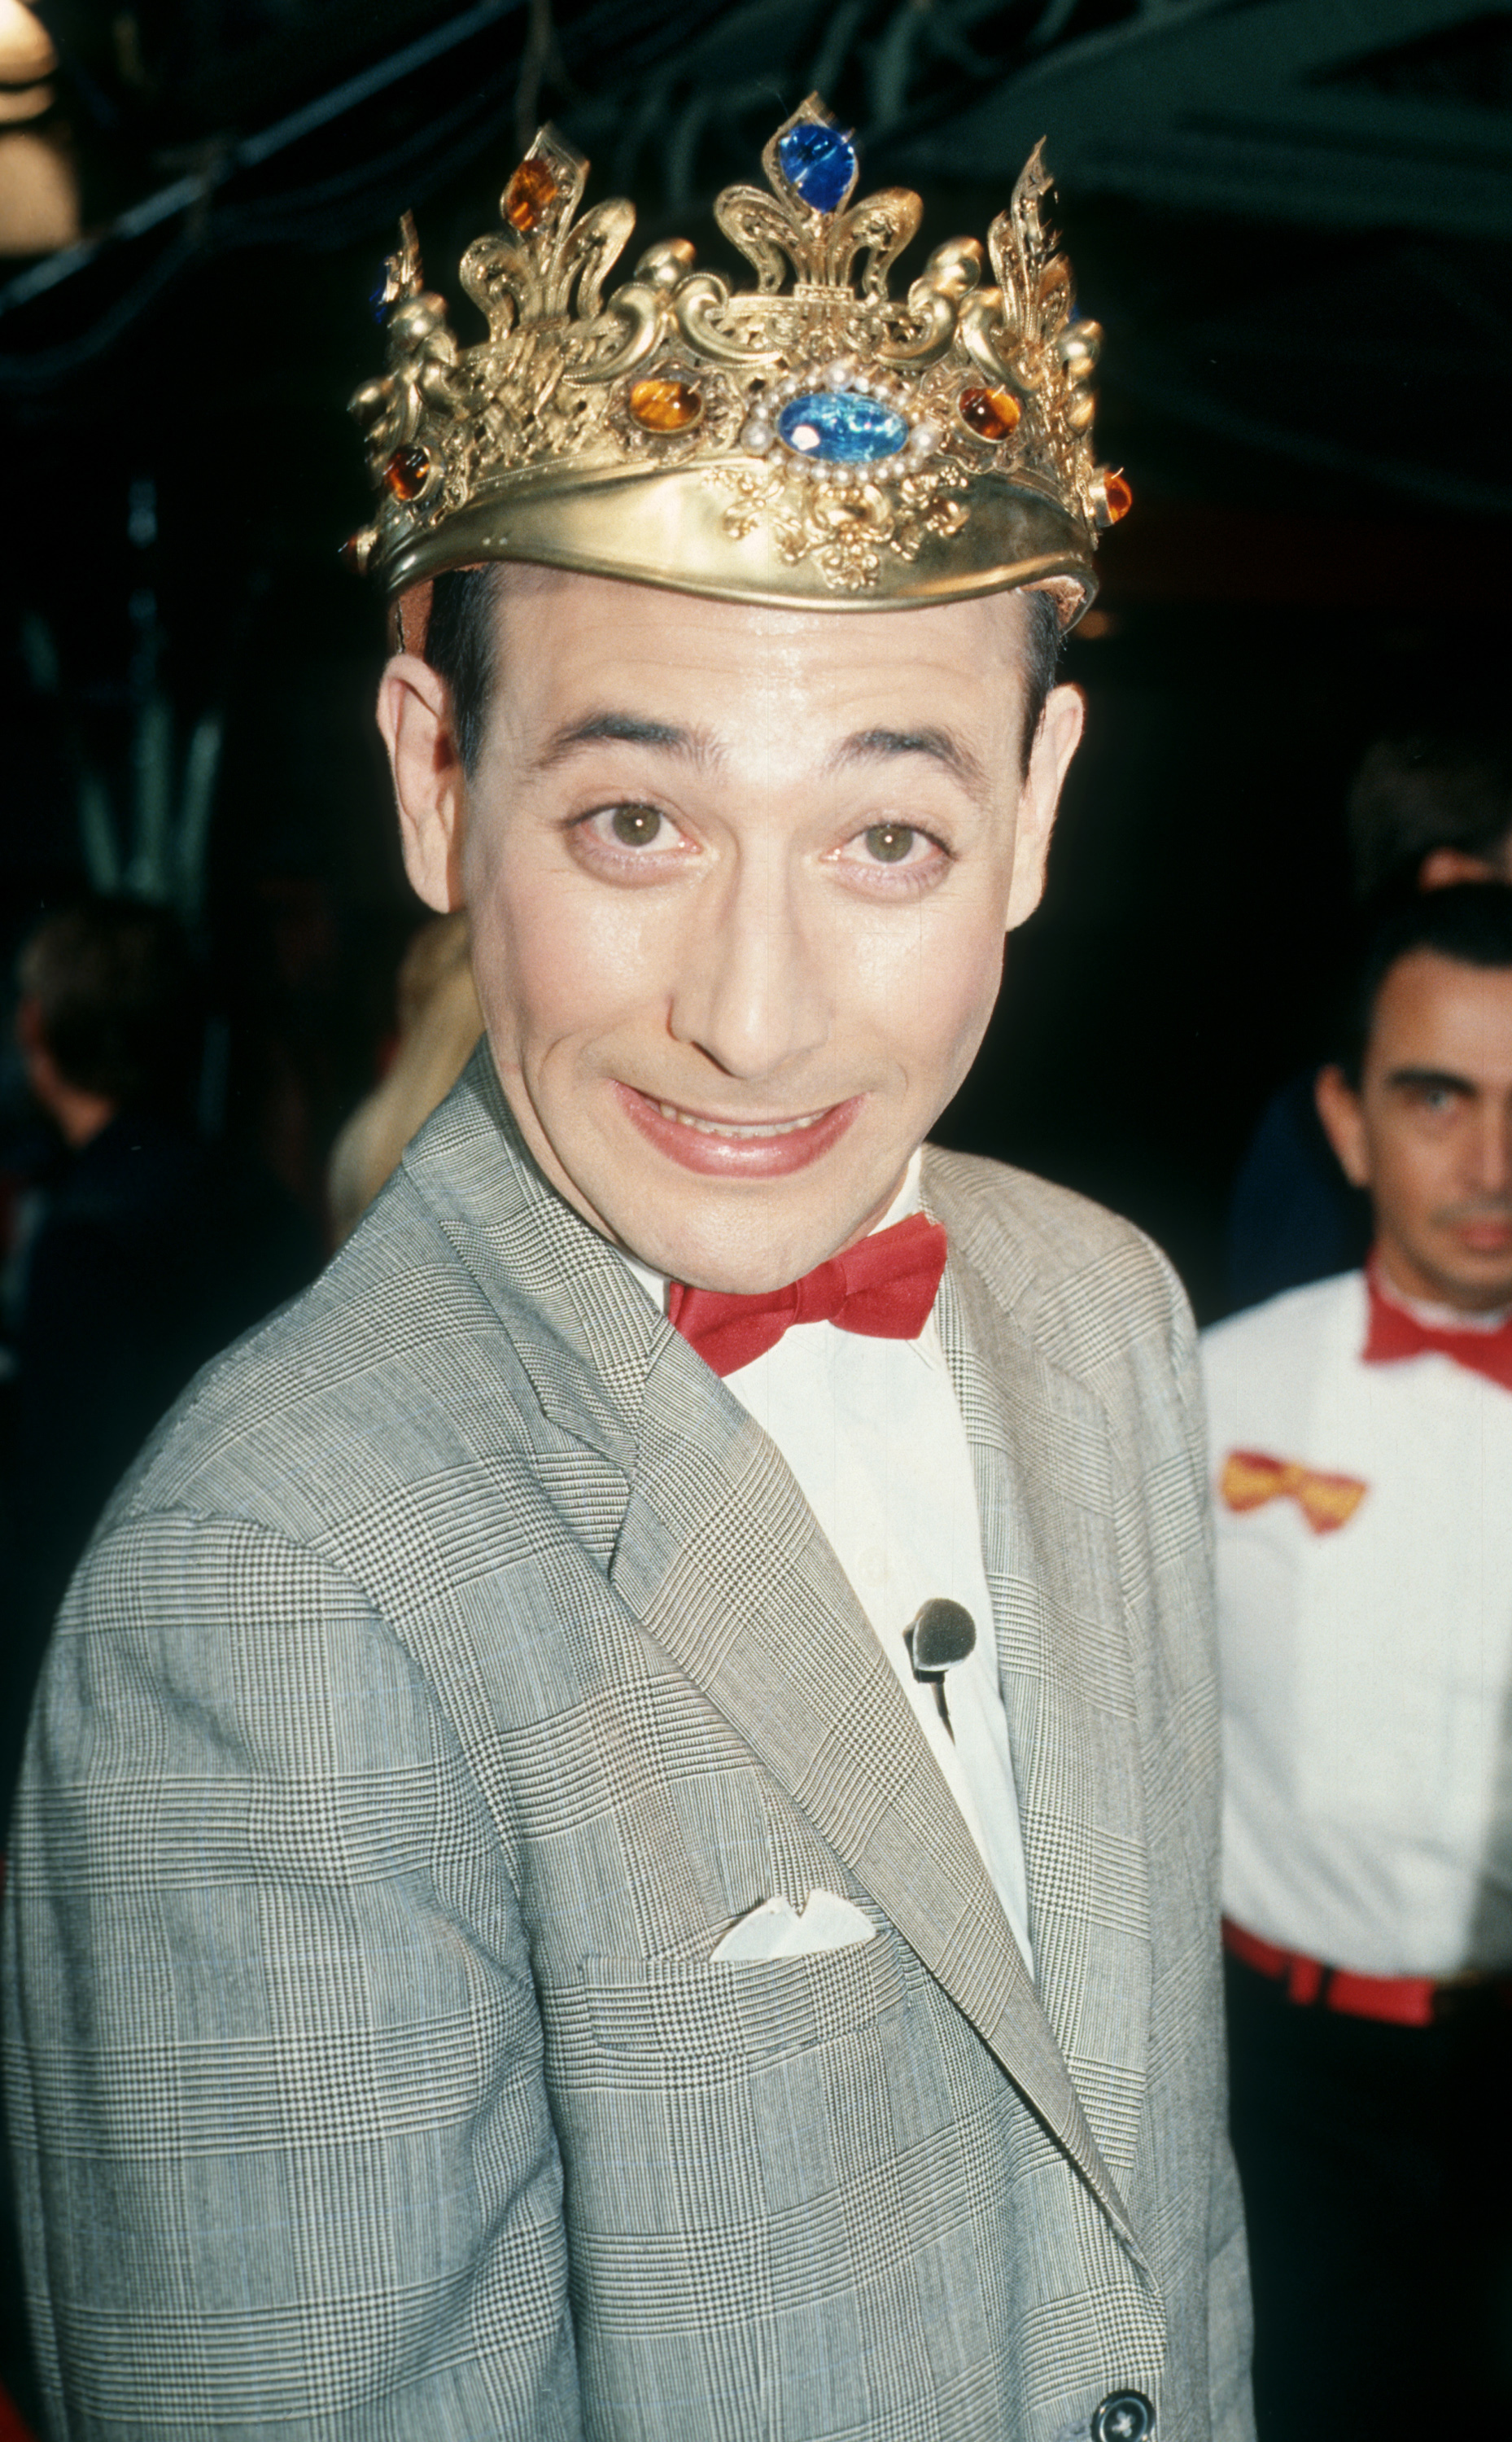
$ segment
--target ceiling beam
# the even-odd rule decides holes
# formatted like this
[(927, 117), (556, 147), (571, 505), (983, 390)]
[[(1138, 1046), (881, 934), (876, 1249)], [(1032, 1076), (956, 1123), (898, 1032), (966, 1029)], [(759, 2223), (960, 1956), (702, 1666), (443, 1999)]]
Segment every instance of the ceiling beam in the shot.
[(1081, 191), (1128, 195), (1157, 204), (1338, 228), (1413, 227), (1462, 237), (1512, 235), (1512, 114), (1488, 104), (1386, 92), (1338, 80), (1405, 45), (1500, 17), (1512, 32), (1512, 0), (1274, 0), (1217, 10), (1206, 0), (1147, 1), (1139, 17), (1094, 36), (1069, 40), (1004, 78), (990, 93), (903, 150), (900, 165), (913, 175), (1008, 175), (1042, 136), (1061, 183)]

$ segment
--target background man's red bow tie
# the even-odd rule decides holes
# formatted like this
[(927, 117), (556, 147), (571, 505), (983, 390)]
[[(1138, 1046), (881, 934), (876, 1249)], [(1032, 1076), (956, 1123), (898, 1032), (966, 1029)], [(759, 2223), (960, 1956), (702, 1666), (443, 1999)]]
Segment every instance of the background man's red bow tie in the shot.
[(768, 1293), (742, 1296), (671, 1285), (667, 1305), (668, 1319), (715, 1372), (723, 1376), (748, 1364), (775, 1345), (793, 1323), (828, 1321), (861, 1335), (911, 1339), (920, 1333), (934, 1305), (947, 1257), (946, 1231), (917, 1212), (886, 1230), (868, 1236), (792, 1284)]
[(1368, 1274), (1370, 1297), (1369, 1325), (1363, 1358), (1367, 1363), (1394, 1361), (1426, 1353), (1441, 1353), (1512, 1391), (1512, 1319), (1494, 1331), (1457, 1330), (1427, 1325), (1379, 1291), (1373, 1265)]

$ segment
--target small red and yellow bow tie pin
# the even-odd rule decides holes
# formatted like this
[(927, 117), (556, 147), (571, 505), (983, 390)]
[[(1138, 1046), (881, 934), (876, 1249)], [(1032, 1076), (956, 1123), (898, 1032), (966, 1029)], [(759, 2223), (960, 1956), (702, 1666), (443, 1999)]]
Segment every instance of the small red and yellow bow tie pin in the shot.
[(1228, 1508), (1240, 1514), (1254, 1510), (1280, 1497), (1294, 1499), (1314, 1533), (1334, 1532), (1349, 1522), (1367, 1493), (1367, 1483), (1348, 1475), (1325, 1472), (1254, 1450), (1230, 1450), (1220, 1477), (1220, 1494)]

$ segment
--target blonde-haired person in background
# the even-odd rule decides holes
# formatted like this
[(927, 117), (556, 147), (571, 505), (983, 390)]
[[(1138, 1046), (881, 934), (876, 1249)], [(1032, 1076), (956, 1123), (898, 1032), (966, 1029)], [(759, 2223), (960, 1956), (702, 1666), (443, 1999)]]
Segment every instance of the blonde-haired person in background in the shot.
[(483, 1030), (483, 1020), (472, 976), (465, 909), (424, 921), (410, 939), (396, 976), (397, 1050), (384, 1077), (349, 1116), (333, 1147), (326, 1175), (333, 1243), (341, 1245), (396, 1168), (407, 1144), (456, 1084)]

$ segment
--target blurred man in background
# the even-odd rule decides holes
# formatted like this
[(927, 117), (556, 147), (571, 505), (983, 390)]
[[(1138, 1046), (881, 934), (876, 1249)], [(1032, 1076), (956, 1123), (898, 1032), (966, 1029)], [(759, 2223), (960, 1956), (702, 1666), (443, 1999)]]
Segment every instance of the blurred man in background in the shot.
[(1226, 1766), (1225, 1890), (1234, 2136), (1249, 2221), (1257, 2325), (1256, 2398), (1263, 2442), (1328, 2442), (1371, 2430), (1372, 2402), (1388, 2396), (1394, 2432), (1502, 2435), (1512, 2426), (1512, 888), (1459, 885), (1412, 899), (1385, 920), (1361, 972), (1350, 1043), (1319, 1081), (1319, 1113), (1345, 1175), (1371, 1199), (1375, 1239), (1366, 1268), (1297, 1290), (1210, 1331), (1204, 1341), (1216, 1480)]
[[(1380, 911), (1413, 892), (1469, 883), (1512, 882), (1512, 728), (1481, 716), (1449, 716), (1434, 726), (1419, 726), (1377, 739), (1367, 752), (1350, 790), (1346, 811), (1356, 901), (1362, 909)], [(1229, 1223), (1228, 1272), (1230, 1307), (1247, 1308), (1286, 1289), (1359, 1265), (1369, 1243), (1371, 1219), (1367, 1199), (1349, 1184), (1337, 1160), (1314, 1106), (1315, 1071), (1310, 1066), (1278, 1091), (1256, 1128), (1236, 1180)]]
[(7, 1322), (14, 1373), (9, 1494), (20, 1581), (8, 1646), (1, 1807), (7, 1807), (30, 1686), (48, 1626), (99, 1509), (153, 1426), (201, 1364), (313, 1274), (319, 1251), (298, 1214), (264, 1177), (211, 1157), (196, 1138), (191, 1109), (202, 1042), (197, 981), (187, 939), (170, 912), (134, 900), (104, 898), (48, 915), (25, 942), (19, 963), (16, 1028), (30, 1092), (58, 1133), (58, 1156), (27, 1200), (9, 1267)]

